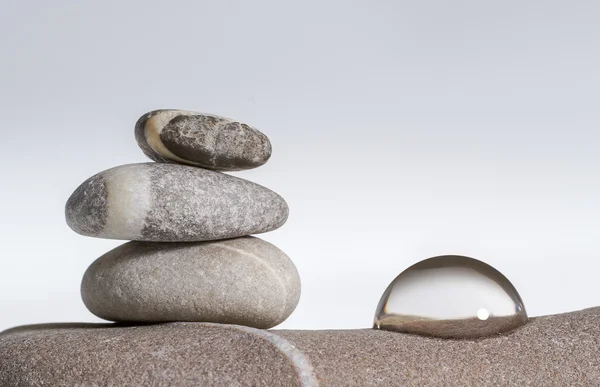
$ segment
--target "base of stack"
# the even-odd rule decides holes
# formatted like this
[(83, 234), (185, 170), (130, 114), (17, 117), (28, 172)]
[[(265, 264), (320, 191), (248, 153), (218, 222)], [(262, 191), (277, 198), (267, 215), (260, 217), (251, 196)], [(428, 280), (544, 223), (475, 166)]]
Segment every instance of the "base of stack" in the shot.
[(178, 322), (206, 322), (242, 325), (265, 329), (271, 328), (285, 321), (295, 309), (299, 301), (301, 290), (300, 277), (294, 264), (285, 253), (270, 243), (255, 237), (238, 238), (218, 241), (187, 243), (167, 243), (129, 242), (114, 249), (96, 260), (85, 273), (81, 288), (83, 301), (89, 310), (97, 316), (110, 321), (143, 323)]
[(577, 312), (534, 318), (526, 325), (509, 334), (481, 340), (444, 340), (370, 329), (317, 331), (266, 331), (241, 326), (198, 323), (175, 323), (140, 326), (129, 326), (105, 324), (55, 324), (19, 327), (0, 334), (0, 386), (23, 387), (44, 385), (57, 386), (283, 386), (385, 386), (408, 385), (466, 385), (489, 386), (520, 385), (553, 386), (578, 385), (600, 385), (600, 307)]

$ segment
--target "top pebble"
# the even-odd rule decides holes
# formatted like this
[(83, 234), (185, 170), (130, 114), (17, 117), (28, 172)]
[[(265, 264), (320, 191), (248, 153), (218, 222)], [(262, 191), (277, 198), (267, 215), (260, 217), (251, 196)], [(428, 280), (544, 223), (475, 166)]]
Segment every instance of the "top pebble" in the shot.
[(185, 164), (218, 171), (235, 171), (256, 168), (266, 163), (271, 155), (271, 145), (267, 136), (249, 125), (219, 116), (181, 110), (156, 110), (143, 115), (138, 121), (135, 128), (136, 139), (143, 152), (151, 159), (158, 162), (168, 162)]

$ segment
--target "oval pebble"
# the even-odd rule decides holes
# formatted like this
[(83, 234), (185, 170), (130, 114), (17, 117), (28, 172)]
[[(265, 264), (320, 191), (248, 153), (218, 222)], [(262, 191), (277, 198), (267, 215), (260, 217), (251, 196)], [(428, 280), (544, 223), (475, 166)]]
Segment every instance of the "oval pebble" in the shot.
[(109, 239), (167, 242), (188, 242), (225, 239), (266, 232), (279, 228), (287, 219), (289, 209), (284, 199), (271, 190), (252, 182), (218, 172), (182, 165), (158, 163), (145, 163), (120, 166), (100, 173), (85, 181), (68, 199), (65, 210), (67, 223), (75, 231), (83, 235)]
[(172, 162), (192, 165), (213, 170), (231, 171), (255, 168), (266, 163), (271, 155), (271, 145), (268, 137), (256, 129), (246, 124), (230, 119), (214, 115), (181, 110), (165, 109), (148, 112), (137, 121), (135, 128), (135, 136), (139, 146), (150, 159), (160, 162)]
[(70, 387), (167, 387), (231, 386), (244, 387), (315, 387), (319, 385), (310, 363), (303, 354), (285, 339), (269, 331), (241, 326), (206, 323), (175, 323), (134, 326), (114, 324), (94, 324), (70, 323), (21, 327), (19, 332), (0, 333), (0, 386), (7, 387), (59, 386)]
[(220, 241), (184, 244), (129, 242), (107, 253), (95, 261), (85, 273), (81, 287), (82, 298), (88, 309), (97, 316), (110, 321), (131, 322), (158, 322), (179, 321), (236, 324), (266, 329), (281, 323), (291, 314), (297, 305), (300, 295), (300, 278), (294, 265), (287, 255), (270, 243), (253, 236)]

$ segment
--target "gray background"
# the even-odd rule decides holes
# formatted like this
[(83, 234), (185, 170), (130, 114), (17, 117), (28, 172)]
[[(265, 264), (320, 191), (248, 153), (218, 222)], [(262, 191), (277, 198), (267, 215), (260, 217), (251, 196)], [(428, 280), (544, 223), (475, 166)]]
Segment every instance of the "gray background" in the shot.
[(447, 253), (470, 255), (490, 263), (510, 278), (520, 292), (530, 315), (564, 312), (600, 304), (599, 264), (600, 80), (600, 7), (596, 1), (239, 1), (54, 1), (0, 1), (0, 39), (1, 179), (0, 330), (18, 324), (48, 321), (96, 321), (80, 301), (79, 286), (84, 270), (98, 256), (121, 243), (77, 236), (64, 223), (63, 205), (70, 194), (87, 177), (118, 164), (146, 161), (133, 138), (133, 124), (142, 113), (158, 108), (178, 108), (209, 112), (240, 119), (263, 130), (272, 140), (274, 155), (265, 167), (236, 174), (272, 188), (288, 200), (292, 213), (285, 227), (263, 236), (289, 254), (297, 265), (303, 282), (303, 298), (284, 328), (341, 328), (370, 326), (378, 299), (389, 282), (403, 269), (422, 258)]

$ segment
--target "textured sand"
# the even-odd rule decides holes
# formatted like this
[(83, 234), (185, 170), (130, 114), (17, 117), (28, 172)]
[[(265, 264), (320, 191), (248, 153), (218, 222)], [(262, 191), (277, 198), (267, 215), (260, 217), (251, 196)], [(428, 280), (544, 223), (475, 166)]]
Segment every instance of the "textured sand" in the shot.
[(36, 387), (41, 386), (64, 387), (109, 387), (153, 386), (168, 387), (229, 386), (302, 386), (302, 371), (295, 368), (295, 363), (302, 364), (302, 354), (295, 350), (283, 339), (264, 330), (231, 325), (183, 323), (137, 326), (69, 323), (22, 327), (0, 334), (0, 387)]
[(58, 386), (76, 385), (179, 386), (393, 386), (600, 386), (600, 307), (576, 312), (536, 318), (510, 333), (478, 340), (452, 340), (426, 337), (372, 329), (313, 331), (276, 330), (266, 331), (245, 327), (210, 324), (178, 323), (132, 327), (85, 324), (21, 327), (0, 334), (0, 385), (13, 387), (47, 385)]
[(507, 334), (479, 340), (446, 340), (377, 330), (301, 331), (277, 331), (279, 335), (294, 343), (310, 360), (322, 386), (549, 386), (600, 386), (600, 307), (581, 311), (531, 319), (529, 323)]

